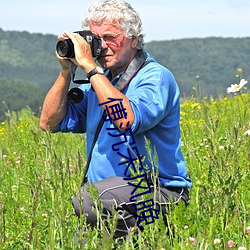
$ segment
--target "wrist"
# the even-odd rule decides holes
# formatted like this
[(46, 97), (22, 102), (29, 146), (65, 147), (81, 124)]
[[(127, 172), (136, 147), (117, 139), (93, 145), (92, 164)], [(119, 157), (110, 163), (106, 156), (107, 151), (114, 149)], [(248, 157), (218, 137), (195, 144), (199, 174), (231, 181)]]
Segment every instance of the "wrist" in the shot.
[(97, 74), (101, 75), (104, 75), (104, 73), (103, 69), (99, 66), (96, 66), (93, 68), (88, 72), (87, 73), (87, 77), (90, 81), (90, 78), (94, 76), (95, 75), (99, 75)]
[(84, 69), (87, 75), (91, 70), (92, 70), (97, 67), (97, 64), (93, 63), (94, 64), (90, 64), (84, 67)]
[(70, 79), (71, 75), (70, 74), (70, 69), (61, 69), (60, 75), (64, 78), (66, 79)]

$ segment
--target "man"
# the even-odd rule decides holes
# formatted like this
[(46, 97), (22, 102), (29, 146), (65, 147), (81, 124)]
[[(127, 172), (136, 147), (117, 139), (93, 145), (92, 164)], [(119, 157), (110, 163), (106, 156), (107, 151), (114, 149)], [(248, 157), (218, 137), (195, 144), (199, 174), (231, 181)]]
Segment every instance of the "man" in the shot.
[[(118, 222), (115, 237), (119, 237), (128, 234), (131, 228), (136, 225), (140, 228), (154, 222), (160, 210), (166, 213), (166, 206), (171, 203), (176, 203), (181, 200), (188, 204), (188, 190), (191, 186), (191, 181), (187, 176), (187, 171), (180, 147), (181, 145), (179, 120), (180, 116), (179, 90), (175, 80), (170, 71), (158, 63), (143, 50), (143, 38), (141, 22), (139, 15), (128, 3), (115, 0), (106, 0), (92, 5), (87, 16), (84, 21), (84, 27), (90, 30), (93, 34), (101, 39), (102, 45), (102, 51), (98, 59), (99, 67), (93, 58), (90, 47), (83, 37), (76, 33), (65, 32), (59, 39), (61, 40), (69, 38), (74, 43), (75, 58), (64, 58), (57, 56), (62, 67), (58, 77), (45, 99), (40, 120), (40, 125), (43, 130), (49, 129), (53, 132), (70, 132), (81, 133), (86, 132), (87, 138), (87, 155), (90, 160), (87, 173), (87, 182), (95, 185), (99, 193), (99, 197), (103, 207), (101, 218), (104, 222), (108, 215), (113, 216), (112, 211), (118, 211)], [(83, 98), (78, 104), (68, 100), (68, 91), (74, 65), (86, 72), (90, 83), (81, 85), (80, 88), (83, 92)], [(78, 216), (85, 214), (90, 225), (95, 226), (97, 221), (96, 215), (91, 207), (95, 206), (90, 197), (85, 184), (80, 191), (83, 202), (80, 202), (78, 198), (73, 198), (73, 205)], [(143, 194), (153, 196), (152, 192), (156, 192), (156, 200), (150, 199), (146, 202)], [(95, 142), (94, 138), (98, 126), (100, 131)], [(151, 150), (146, 149), (146, 141), (149, 141)], [(104, 121), (102, 126), (98, 125), (100, 120)], [(94, 140), (93, 149), (90, 148)], [(156, 163), (151, 159), (157, 159)], [(152, 172), (158, 173), (152, 176)]]

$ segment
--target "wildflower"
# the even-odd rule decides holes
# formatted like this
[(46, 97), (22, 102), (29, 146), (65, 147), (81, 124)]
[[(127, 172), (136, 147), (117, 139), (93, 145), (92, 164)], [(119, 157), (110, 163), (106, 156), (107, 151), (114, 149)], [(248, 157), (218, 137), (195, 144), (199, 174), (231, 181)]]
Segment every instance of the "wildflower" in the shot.
[(223, 150), (224, 148), (224, 146), (220, 145), (219, 148), (219, 150)]
[(45, 222), (46, 221), (48, 220), (48, 214), (44, 212), (42, 215), (42, 216)]
[(227, 88), (227, 93), (234, 93), (239, 91), (245, 86), (248, 81), (244, 80), (246, 79), (241, 79), (240, 83), (238, 84), (231, 84), (231, 86)]
[(218, 238), (217, 238), (215, 239), (214, 240), (214, 244), (220, 244), (221, 242), (222, 241)]
[(195, 245), (196, 243), (196, 239), (192, 237), (189, 238), (189, 239), (192, 245)]
[(247, 250), (246, 247), (241, 246), (237, 249), (240, 250)]
[(12, 191), (15, 192), (17, 189), (17, 185), (13, 185), (12, 187)]
[(240, 67), (237, 69), (238, 73), (242, 73), (243, 72), (243, 68)]
[(197, 180), (196, 183), (197, 185), (201, 185), (202, 184), (201, 180)]
[(250, 136), (250, 130), (248, 130), (244, 132), (245, 137), (246, 136)]
[(20, 209), (20, 213), (23, 214), (25, 210), (24, 207), (21, 207)]
[(191, 106), (192, 109), (201, 109), (201, 107), (199, 103), (192, 103)]
[(228, 248), (234, 248), (235, 244), (233, 240), (229, 240), (228, 243)]
[(246, 229), (246, 232), (249, 236), (250, 234), (250, 227), (249, 225)]

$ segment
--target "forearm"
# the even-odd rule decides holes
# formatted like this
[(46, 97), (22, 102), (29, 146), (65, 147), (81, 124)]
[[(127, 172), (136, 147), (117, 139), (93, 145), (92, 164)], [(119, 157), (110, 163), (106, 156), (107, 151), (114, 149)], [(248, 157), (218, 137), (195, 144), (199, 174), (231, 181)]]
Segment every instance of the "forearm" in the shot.
[[(107, 106), (116, 104), (122, 102), (122, 104), (128, 117), (124, 117), (120, 119), (114, 121), (114, 124), (122, 131), (123, 131), (128, 128), (131, 127), (134, 121), (134, 114), (128, 98), (113, 86), (107, 78), (103, 75), (95, 74), (97, 75), (92, 76), (90, 80), (93, 88), (95, 91), (99, 101), (99, 103), (104, 103), (110, 101), (109, 97), (110, 98), (115, 99), (122, 99), (119, 101), (114, 101), (110, 104), (107, 104)], [(114, 116), (111, 115), (112, 120), (114, 120)], [(104, 110), (105, 109), (105, 105), (103, 105)], [(129, 125), (127, 127), (127, 125), (129, 121)], [(123, 125), (120, 127), (121, 123)]]
[(59, 75), (57, 79), (45, 98), (44, 102), (40, 119), (40, 126), (42, 130), (50, 130), (53, 132), (55, 132), (58, 125), (61, 122), (65, 115), (67, 107), (67, 97), (70, 81), (70, 74), (68, 70), (62, 70)]

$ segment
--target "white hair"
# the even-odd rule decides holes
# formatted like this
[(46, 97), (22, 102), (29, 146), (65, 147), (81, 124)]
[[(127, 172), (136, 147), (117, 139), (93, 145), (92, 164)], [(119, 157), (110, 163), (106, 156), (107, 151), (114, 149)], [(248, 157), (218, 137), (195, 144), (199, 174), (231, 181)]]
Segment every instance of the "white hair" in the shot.
[(91, 20), (96, 23), (101, 24), (104, 19), (111, 23), (117, 24), (125, 33), (126, 37), (131, 38), (136, 37), (138, 38), (137, 49), (143, 49), (144, 45), (144, 34), (142, 34), (142, 24), (141, 19), (138, 13), (132, 8), (130, 4), (124, 1), (118, 0), (105, 0), (103, 1), (94, 3), (89, 9), (89, 15), (84, 18), (82, 24), (83, 28), (89, 28), (90, 19)]

